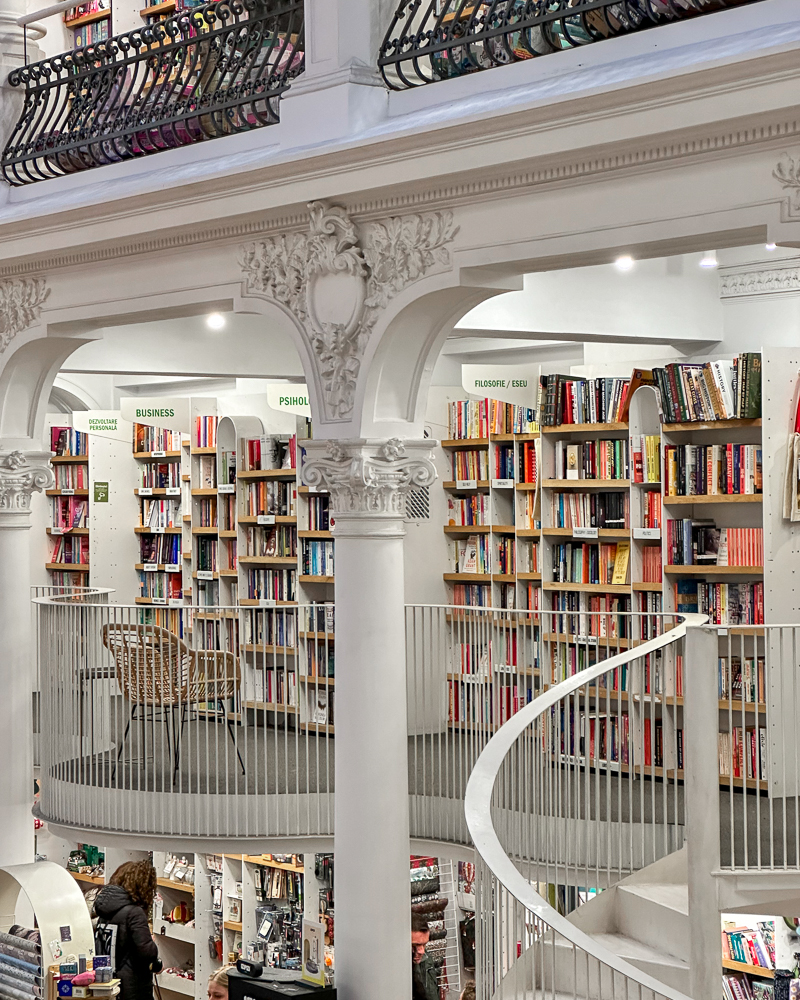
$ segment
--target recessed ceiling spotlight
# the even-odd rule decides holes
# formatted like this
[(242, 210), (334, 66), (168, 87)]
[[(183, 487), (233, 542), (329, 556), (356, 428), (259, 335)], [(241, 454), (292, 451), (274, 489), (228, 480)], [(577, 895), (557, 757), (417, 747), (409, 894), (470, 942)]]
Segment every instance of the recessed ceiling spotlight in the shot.
[(774, 252), (777, 248), (777, 244), (775, 243), (768, 243), (765, 245), (765, 249), (770, 252)]
[(708, 269), (715, 268), (718, 266), (716, 251), (709, 251), (704, 253), (700, 261), (700, 267)]
[(615, 265), (617, 269), (624, 272), (629, 271), (634, 268), (634, 259), (629, 255), (625, 255), (615, 259)]
[(209, 328), (216, 331), (223, 329), (226, 324), (226, 319), (221, 313), (211, 313), (206, 318), (206, 323)]

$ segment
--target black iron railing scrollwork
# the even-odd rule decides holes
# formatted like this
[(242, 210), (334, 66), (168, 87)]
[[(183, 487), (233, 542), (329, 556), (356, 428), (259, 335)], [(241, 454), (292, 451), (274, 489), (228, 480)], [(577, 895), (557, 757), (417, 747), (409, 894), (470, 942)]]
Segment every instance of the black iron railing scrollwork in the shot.
[(131, 32), (12, 71), (8, 83), (26, 88), (23, 111), (2, 156), (2, 170), (9, 184), (22, 185), (265, 126), (279, 121), (279, 99), (304, 66), (304, 0), (216, 0)]
[(754, 0), (401, 0), (381, 48), (379, 65), (386, 84), (392, 89), (401, 90), (590, 43), (678, 20), (758, 1)]

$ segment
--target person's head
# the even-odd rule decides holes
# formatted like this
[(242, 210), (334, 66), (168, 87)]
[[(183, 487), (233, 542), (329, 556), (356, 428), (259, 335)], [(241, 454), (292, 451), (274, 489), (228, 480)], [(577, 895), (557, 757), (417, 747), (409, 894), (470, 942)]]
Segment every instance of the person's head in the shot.
[(138, 862), (127, 862), (118, 867), (111, 877), (109, 884), (119, 886), (127, 891), (133, 903), (149, 909), (152, 905), (157, 890), (156, 872), (149, 860), (143, 860)]
[(428, 921), (422, 914), (412, 913), (411, 942), (412, 940), (412, 959), (415, 964), (420, 963), (425, 956), (426, 948), (430, 938), (430, 933)]
[(462, 992), (461, 992), (459, 1000), (476, 1000), (476, 989), (474, 981), (466, 984)]
[(228, 1000), (228, 973), (233, 966), (227, 965), (215, 971), (209, 976), (207, 992), (208, 1000)]

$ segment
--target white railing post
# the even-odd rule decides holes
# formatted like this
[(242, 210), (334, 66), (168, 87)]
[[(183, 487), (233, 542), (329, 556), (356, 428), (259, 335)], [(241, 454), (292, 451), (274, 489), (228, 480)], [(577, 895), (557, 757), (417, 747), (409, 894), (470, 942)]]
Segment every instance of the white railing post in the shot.
[(718, 640), (716, 630), (695, 627), (687, 629), (684, 669), (684, 709), (686, 824), (688, 863), (691, 995), (697, 1000), (707, 1000), (720, 994), (720, 922), (717, 883), (713, 873), (720, 868), (720, 821), (718, 755)]

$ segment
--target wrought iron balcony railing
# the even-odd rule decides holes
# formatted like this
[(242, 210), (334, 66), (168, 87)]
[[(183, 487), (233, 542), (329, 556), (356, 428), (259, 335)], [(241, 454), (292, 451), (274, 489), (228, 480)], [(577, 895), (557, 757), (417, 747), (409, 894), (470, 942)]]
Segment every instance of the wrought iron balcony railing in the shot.
[(26, 88), (23, 111), (2, 156), (2, 171), (9, 184), (21, 185), (274, 124), (279, 118), (279, 99), (304, 66), (304, 0), (217, 0), (136, 30), (18, 69), (9, 76), (9, 84)]
[(379, 65), (386, 84), (393, 89), (401, 90), (523, 60), (695, 16), (758, 1), (754, 0), (401, 0), (381, 48)]

